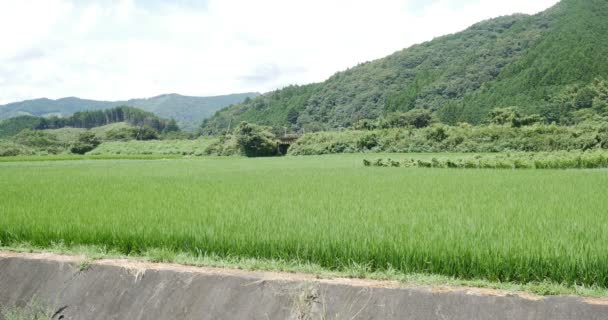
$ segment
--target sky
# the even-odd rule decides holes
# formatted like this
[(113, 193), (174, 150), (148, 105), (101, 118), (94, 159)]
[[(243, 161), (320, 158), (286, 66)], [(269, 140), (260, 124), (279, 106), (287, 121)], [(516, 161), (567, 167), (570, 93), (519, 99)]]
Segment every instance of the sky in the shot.
[(337, 72), (364, 62), (380, 58), (407, 47), (443, 35), (460, 31), (481, 20), (514, 13), (536, 13), (556, 4), (556, 0), (235, 0), (1, 0), (0, 5), (0, 104), (43, 97), (54, 99), (71, 96), (102, 100), (117, 100), (148, 97), (169, 93), (201, 96), (218, 95), (241, 92), (266, 92), (292, 84), (303, 84), (322, 81)]

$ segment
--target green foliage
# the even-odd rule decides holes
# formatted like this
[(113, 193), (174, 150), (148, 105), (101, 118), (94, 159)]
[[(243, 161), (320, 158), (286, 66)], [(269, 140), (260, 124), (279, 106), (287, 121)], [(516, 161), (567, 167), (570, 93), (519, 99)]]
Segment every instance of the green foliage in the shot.
[(46, 132), (37, 130), (25, 129), (5, 142), (0, 144), (0, 149), (4, 149), (0, 153), (6, 156), (29, 155), (34, 154), (38, 154), (42, 155), (47, 154), (58, 154), (65, 151), (65, 146), (62, 145), (54, 135)]
[[(247, 99), (243, 104), (239, 104), (220, 110), (212, 117), (204, 120), (200, 130), (201, 134), (212, 135), (224, 134), (231, 125), (233, 127), (242, 121), (255, 123), (261, 125), (271, 125), (277, 128), (287, 127), (296, 130), (301, 129), (303, 123), (299, 120), (300, 114), (306, 106), (309, 97), (315, 92), (317, 85), (312, 85), (303, 86), (290, 86), (266, 95), (257, 98)], [(303, 121), (307, 124), (313, 121)]]
[(9, 141), (4, 141), (0, 140), (0, 157), (12, 157), (17, 156), (28, 155), (32, 155), (37, 152), (33, 149), (24, 145), (16, 143)]
[(179, 132), (180, 130), (175, 119), (170, 119), (166, 126), (165, 127), (162, 131), (163, 134), (175, 132)]
[(135, 131), (131, 128), (116, 128), (118, 129), (114, 129), (107, 131), (105, 140), (110, 141), (122, 141), (135, 140)]
[[(608, 3), (604, 0), (563, 0), (560, 4), (540, 14), (506, 16), (478, 23), (462, 32), (442, 37), (395, 53), (385, 58), (365, 63), (336, 74), (323, 83), (278, 90), (222, 110), (203, 124), (202, 133), (215, 134), (227, 129), (229, 123), (237, 123), (242, 120), (278, 128), (287, 127), (297, 132), (309, 124), (321, 124), (327, 128), (341, 128), (350, 127), (362, 119), (375, 120), (387, 113), (404, 112), (414, 109), (425, 109), (436, 111), (443, 123), (454, 125), (460, 122), (483, 123), (491, 109), (521, 105), (521, 115), (538, 114), (549, 122), (566, 123), (570, 110), (563, 110), (557, 97), (570, 86), (584, 87), (598, 78), (608, 78), (608, 13)], [(606, 110), (606, 104), (590, 88), (577, 91), (574, 101), (575, 109), (586, 108), (596, 105), (598, 109)], [(541, 120), (536, 117), (525, 119), (527, 124)]]
[(52, 320), (53, 316), (53, 311), (51, 308), (47, 307), (40, 303), (36, 300), (31, 300), (26, 306), (20, 307), (4, 307), (0, 305), (0, 318), (6, 320)]
[(417, 128), (423, 128), (428, 126), (434, 121), (433, 116), (431, 111), (424, 109), (414, 109), (404, 113), (398, 112), (390, 113), (380, 118), (379, 122), (377, 127), (382, 128), (402, 128), (410, 126)]
[(215, 112), (230, 105), (243, 102), (246, 98), (258, 96), (258, 93), (241, 93), (228, 95), (208, 97), (197, 97), (174, 94), (167, 94), (145, 99), (134, 99), (126, 101), (98, 101), (75, 98), (65, 98), (56, 100), (44, 99), (31, 100), (0, 106), (0, 119), (6, 119), (25, 114), (40, 117), (49, 117), (53, 116), (65, 118), (80, 111), (107, 109), (122, 105), (129, 105), (158, 115), (162, 117), (176, 119), (179, 126), (188, 131), (194, 131), (200, 125), (200, 121), (210, 116)]
[(40, 123), (41, 119), (37, 117), (29, 116), (19, 116), (9, 119), (0, 121), (0, 139), (9, 137), (13, 136), (17, 134), (25, 129), (34, 129), (38, 127)]
[(67, 118), (49, 117), (51, 118), (42, 118), (40, 124), (36, 129), (47, 129), (62, 128), (68, 126), (78, 128), (90, 128), (102, 126), (113, 123), (125, 122), (135, 126), (143, 126), (152, 128), (158, 132), (170, 132), (179, 130), (175, 121), (163, 119), (150, 112), (127, 106), (121, 106), (113, 108), (102, 110), (83, 111), (77, 112)]
[(113, 141), (143, 140), (157, 140), (160, 136), (156, 130), (148, 126), (143, 126), (141, 127), (126, 127), (109, 130), (106, 134), (106, 140)]
[(406, 159), (402, 161), (395, 161), (390, 158), (386, 159), (378, 159), (374, 161), (363, 159), (363, 165), (367, 167), (371, 166), (380, 167), (410, 167), (433, 168), (478, 169), (589, 169), (608, 168), (608, 151), (594, 151), (592, 152), (563, 152), (541, 153), (506, 153), (487, 155), (478, 155), (463, 157), (433, 158), (430, 160), (410, 159)]
[(167, 132), (163, 133), (160, 137), (160, 139), (165, 140), (193, 140), (195, 139), (199, 136), (191, 132), (183, 131), (174, 131), (172, 132)]
[(68, 127), (72, 129), (101, 127), (117, 123), (125, 123), (135, 126), (152, 128), (158, 133), (168, 134), (180, 131), (174, 119), (168, 120), (160, 118), (152, 113), (131, 107), (125, 106), (120, 106), (111, 109), (76, 112), (71, 117), (62, 118), (55, 116), (47, 118), (28, 116), (18, 117), (0, 121), (0, 138), (12, 136), (20, 132), (24, 129), (49, 130), (56, 130)]
[(93, 132), (88, 131), (81, 134), (76, 142), (71, 146), (70, 151), (76, 154), (84, 154), (96, 148), (101, 142), (96, 136)]
[(130, 129), (134, 134), (135, 140), (155, 140), (159, 139), (159, 136), (157, 131), (151, 127), (145, 125), (141, 127), (135, 127)]
[(539, 123), (543, 123), (544, 121), (541, 116), (536, 114), (528, 115), (521, 115), (517, 108), (511, 107), (506, 108), (496, 108), (490, 112), (488, 116), (490, 123), (497, 125), (507, 125), (516, 128), (524, 126), (528, 126)]
[(247, 157), (264, 157), (277, 155), (277, 142), (276, 138), (269, 128), (243, 122), (236, 128), (234, 135), (239, 146)]
[(421, 129), (409, 128), (382, 129), (369, 131), (347, 130), (336, 132), (322, 132), (305, 134), (290, 147), (288, 153), (292, 155), (314, 155), (338, 153), (373, 152), (497, 152), (523, 151), (530, 152), (570, 150), (586, 150), (604, 148), (608, 145), (608, 126), (595, 123), (584, 123), (577, 126), (568, 127), (553, 125), (543, 125), (539, 124), (517, 127), (497, 125), (475, 126), (466, 125), (452, 126), (437, 124)]
[[(458, 278), (521, 283), (549, 281), (566, 285), (592, 285), (608, 287), (608, 261), (606, 253), (608, 215), (602, 214), (608, 206), (608, 199), (602, 191), (608, 184), (608, 173), (603, 170), (532, 170), (362, 169), (361, 162), (367, 155), (341, 155), (337, 156), (290, 157), (252, 159), (234, 158), (187, 159), (158, 161), (140, 160), (22, 162), (0, 163), (1, 217), (0, 240), (4, 246), (26, 242), (45, 249), (59, 242), (75, 245), (94, 245), (123, 254), (143, 254), (160, 250), (164, 257), (184, 253), (311, 263), (329, 270), (352, 270), (353, 265), (366, 266), (368, 271), (435, 274)], [(433, 165), (433, 158), (465, 158), (461, 155), (403, 155)], [(378, 155), (379, 158), (400, 158), (395, 155)]]
[(553, 117), (563, 124), (574, 124), (585, 121), (600, 122), (605, 121), (608, 116), (608, 110), (605, 105), (608, 105), (608, 85), (604, 79), (597, 78), (589, 84), (585, 85), (577, 85), (569, 86), (557, 95), (553, 97), (551, 101), (557, 111)]
[(364, 151), (368, 150), (372, 150), (378, 146), (378, 137), (376, 133), (373, 133), (369, 132), (371, 133), (366, 133), (360, 137), (357, 141), (357, 148), (360, 150)]
[(51, 149), (57, 147), (58, 143), (56, 137), (52, 135), (42, 131), (37, 130), (25, 129), (18, 134), (12, 137), (12, 141), (19, 144), (30, 147), (37, 148), (47, 148)]
[(243, 151), (239, 144), (236, 135), (223, 135), (218, 138), (213, 139), (211, 143), (205, 148), (204, 153), (205, 155), (228, 156), (242, 155)]
[(172, 155), (195, 156), (201, 156), (206, 154), (206, 149), (217, 139), (209, 138), (200, 138), (195, 140), (160, 140), (138, 141), (134, 140), (130, 141), (124, 141), (104, 142), (95, 149), (89, 152), (88, 155)]

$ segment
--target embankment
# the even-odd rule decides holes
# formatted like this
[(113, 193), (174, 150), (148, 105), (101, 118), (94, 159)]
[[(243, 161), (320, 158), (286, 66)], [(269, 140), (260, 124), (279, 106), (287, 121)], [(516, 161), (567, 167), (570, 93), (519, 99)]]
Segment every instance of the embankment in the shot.
[(49, 307), (54, 319), (304, 319), (489, 319), (547, 319), (556, 320), (577, 319), (608, 320), (608, 299), (586, 299), (578, 297), (539, 297), (522, 294), (517, 295), (495, 290), (462, 288), (405, 287), (400, 283), (349, 279), (320, 279), (307, 275), (190, 267), (168, 264), (156, 264), (126, 260), (102, 260), (87, 262), (78, 257), (49, 254), (29, 254), (0, 252), (0, 305), (7, 307), (25, 305), (34, 300)]

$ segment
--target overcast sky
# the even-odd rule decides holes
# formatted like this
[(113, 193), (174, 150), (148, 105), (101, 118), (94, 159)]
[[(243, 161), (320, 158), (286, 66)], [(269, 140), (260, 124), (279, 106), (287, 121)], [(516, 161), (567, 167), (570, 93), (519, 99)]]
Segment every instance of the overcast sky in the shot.
[(56, 98), (71, 96), (107, 100), (148, 97), (165, 93), (177, 93), (202, 96), (254, 91), (265, 92), (291, 84), (302, 84), (322, 81), (334, 73), (363, 62), (379, 58), (406, 47), (442, 35), (459, 31), (480, 20), (518, 12), (535, 13), (554, 5), (558, 0), (239, 0), (38, 0), (1, 0), (0, 5), (0, 103), (43, 97)]

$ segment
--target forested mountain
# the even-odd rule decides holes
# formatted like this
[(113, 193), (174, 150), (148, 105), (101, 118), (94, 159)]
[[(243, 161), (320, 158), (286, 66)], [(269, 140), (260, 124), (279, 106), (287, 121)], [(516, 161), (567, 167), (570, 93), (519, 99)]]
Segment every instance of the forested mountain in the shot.
[(0, 107), (0, 120), (22, 115), (43, 116), (69, 116), (78, 111), (106, 109), (121, 105), (127, 105), (149, 111), (163, 117), (175, 119), (183, 129), (194, 129), (204, 119), (223, 107), (242, 102), (249, 97), (256, 97), (258, 93), (243, 93), (211, 97), (196, 97), (173, 94), (162, 95), (146, 99), (134, 99), (126, 101), (100, 101), (80, 99), (73, 97), (54, 100), (44, 98), (8, 104)]
[(464, 31), (432, 40), (395, 53), (385, 58), (365, 63), (338, 73), (321, 83), (284, 88), (224, 109), (204, 121), (202, 131), (209, 134), (220, 132), (230, 124), (245, 121), (277, 127), (322, 129), (350, 126), (359, 119), (374, 119), (391, 112), (403, 112), (416, 108), (433, 110), (444, 123), (454, 124), (459, 122), (480, 123), (493, 108), (514, 106), (524, 113), (538, 113), (548, 122), (565, 120), (577, 105), (564, 98), (581, 95), (584, 88), (597, 79), (608, 79), (608, 0), (563, 0), (554, 7), (535, 15), (518, 14), (480, 22)]

